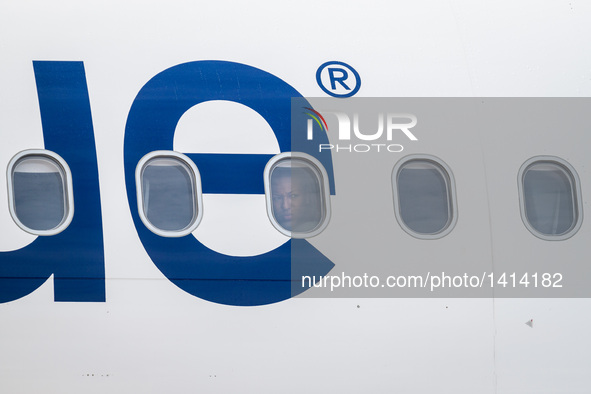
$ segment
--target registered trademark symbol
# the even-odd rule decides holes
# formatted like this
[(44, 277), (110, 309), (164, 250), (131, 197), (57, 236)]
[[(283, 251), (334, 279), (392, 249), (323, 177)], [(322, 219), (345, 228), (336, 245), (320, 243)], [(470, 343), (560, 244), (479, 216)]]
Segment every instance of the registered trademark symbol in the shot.
[(359, 91), (361, 84), (361, 79), (357, 71), (352, 67), (344, 62), (334, 61), (330, 61), (321, 65), (316, 72), (317, 83), (324, 92), (331, 96), (341, 98), (351, 97)]

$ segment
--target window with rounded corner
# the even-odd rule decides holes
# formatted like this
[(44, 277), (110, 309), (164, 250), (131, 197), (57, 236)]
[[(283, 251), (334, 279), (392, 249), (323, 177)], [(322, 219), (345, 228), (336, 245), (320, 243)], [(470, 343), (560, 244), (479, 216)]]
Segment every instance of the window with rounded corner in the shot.
[(402, 228), (412, 236), (423, 239), (437, 239), (446, 235), (454, 228), (457, 218), (457, 213), (455, 193), (455, 184), (451, 170), (445, 163), (436, 157), (424, 155), (410, 155), (398, 162), (393, 171), (392, 177), (395, 211), (396, 217)]
[(25, 231), (35, 235), (46, 236), (55, 235), (67, 228), (73, 218), (74, 208), (71, 173), (67, 163), (58, 155), (48, 150), (28, 150), (18, 153), (10, 162), (7, 170), (9, 206), (11, 215), (16, 224)]
[(268, 216), (275, 228), (285, 235), (295, 238), (308, 238), (319, 234), (327, 226), (330, 215), (328, 176), (323, 166), (313, 157), (303, 153), (283, 153), (270, 160), (265, 169), (265, 190)]
[(181, 237), (189, 234), (197, 228), (202, 216), (202, 204), (200, 174), (194, 163), (186, 156), (174, 151), (156, 151), (148, 154), (141, 159), (136, 169), (136, 182), (138, 206), (140, 218), (149, 230), (158, 235), (165, 237)]
[(525, 162), (520, 169), (519, 174), (520, 207), (523, 221), (530, 232), (541, 239), (550, 240), (561, 240), (569, 238), (577, 232), (582, 222), (582, 208), (578, 175), (572, 166), (560, 158), (548, 156), (537, 156)]

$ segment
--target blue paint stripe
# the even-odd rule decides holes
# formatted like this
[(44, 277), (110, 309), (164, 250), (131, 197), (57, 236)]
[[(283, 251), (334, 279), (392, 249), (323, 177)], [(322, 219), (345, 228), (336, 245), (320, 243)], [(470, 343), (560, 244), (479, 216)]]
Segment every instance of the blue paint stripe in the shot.
[(186, 154), (196, 165), (201, 173), (202, 193), (229, 194), (264, 194), (264, 169), (267, 163), (274, 155), (256, 154)]

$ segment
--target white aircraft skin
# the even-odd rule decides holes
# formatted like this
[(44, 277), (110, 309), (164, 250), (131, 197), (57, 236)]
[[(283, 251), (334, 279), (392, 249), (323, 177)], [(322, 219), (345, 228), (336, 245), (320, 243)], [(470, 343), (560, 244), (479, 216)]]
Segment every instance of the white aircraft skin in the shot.
[[(7, 163), (20, 151), (45, 148), (33, 61), (84, 61), (96, 144), (104, 242), (106, 301), (102, 302), (55, 302), (53, 277), (27, 296), (0, 304), (0, 393), (192, 393), (275, 392), (478, 393), (588, 393), (591, 389), (590, 299), (586, 298), (332, 298), (297, 297), (263, 306), (235, 306), (206, 301), (182, 290), (165, 277), (142, 246), (128, 203), (124, 167), (124, 139), (130, 107), (141, 88), (158, 73), (185, 62), (219, 60), (250, 65), (281, 78), (305, 97), (327, 97), (314, 77), (319, 65), (332, 60), (347, 62), (359, 72), (363, 83), (356, 97), (589, 97), (591, 93), (591, 56), (588, 50), (590, 4), (576, 0), (551, 2), (515, 1), (319, 2), (306, 1), (290, 4), (268, 1), (172, 2), (48, 2), (33, 0), (0, 3), (0, 185), (6, 184)], [(476, 262), (486, 267), (511, 267), (511, 261), (537, 262), (560, 273), (561, 264), (585, 264), (591, 251), (589, 137), (580, 131), (558, 130), (554, 133), (523, 130), (516, 134), (500, 128), (498, 135), (471, 134), (418, 136), (420, 145), (405, 144), (405, 152), (383, 156), (383, 171), (390, 174), (395, 163), (407, 154), (427, 154), (442, 158), (455, 174), (459, 219), (449, 235), (437, 241), (415, 239), (400, 228), (392, 208), (391, 183), (384, 183), (353, 212), (347, 197), (347, 186), (355, 181), (339, 170), (339, 156), (334, 156), (337, 194), (331, 197), (332, 216), (326, 231), (309, 241), (318, 247), (338, 229), (351, 229), (341, 245), (352, 260), (370, 266), (390, 256), (405, 260)], [(516, 178), (521, 165), (531, 157), (548, 154), (568, 161), (579, 173), (584, 221), (577, 233), (566, 241), (543, 241), (531, 234), (521, 220)], [(261, 117), (233, 102), (205, 103), (186, 113), (177, 126), (173, 148), (180, 152), (204, 151), (279, 154), (277, 142)], [(271, 250), (289, 239), (274, 229), (267, 218), (264, 196), (203, 195), (204, 218), (193, 235), (213, 250), (236, 256), (256, 255)], [(9, 215), (7, 189), (0, 186), (0, 251), (14, 251), (28, 246), (36, 237), (20, 229)], [(375, 220), (386, 222), (391, 244), (359, 244), (355, 238), (357, 229), (371, 229)], [(218, 141), (213, 133), (191, 134), (191, 130), (214, 128), (224, 137)], [(372, 164), (360, 163), (362, 175)]]

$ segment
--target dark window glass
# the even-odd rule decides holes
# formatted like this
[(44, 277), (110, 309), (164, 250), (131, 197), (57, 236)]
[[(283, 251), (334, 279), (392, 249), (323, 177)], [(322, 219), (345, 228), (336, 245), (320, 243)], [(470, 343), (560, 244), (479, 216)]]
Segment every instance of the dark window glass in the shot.
[(151, 160), (145, 165), (141, 177), (142, 185), (143, 213), (151, 224), (161, 230), (168, 231), (180, 231), (192, 225), (197, 215), (197, 208), (194, 183), (192, 172), (188, 166), (179, 160), (172, 158), (163, 158), (159, 157)]
[(529, 223), (535, 230), (545, 235), (560, 235), (566, 233), (573, 228), (577, 220), (576, 203), (572, 176), (568, 170), (556, 163), (540, 162), (532, 165), (526, 170), (523, 176), (523, 194), (526, 216)]
[(400, 218), (409, 229), (420, 234), (435, 234), (441, 232), (449, 225), (452, 213), (449, 190), (449, 178), (445, 170), (435, 163), (424, 160), (412, 160), (402, 165), (398, 173), (396, 180)]
[(12, 185), (14, 213), (20, 222), (29, 229), (36, 231), (45, 231), (54, 229), (62, 223), (67, 214), (65, 175), (60, 165), (48, 157), (36, 156), (26, 156), (17, 162), (12, 171)]

